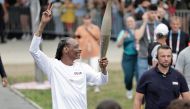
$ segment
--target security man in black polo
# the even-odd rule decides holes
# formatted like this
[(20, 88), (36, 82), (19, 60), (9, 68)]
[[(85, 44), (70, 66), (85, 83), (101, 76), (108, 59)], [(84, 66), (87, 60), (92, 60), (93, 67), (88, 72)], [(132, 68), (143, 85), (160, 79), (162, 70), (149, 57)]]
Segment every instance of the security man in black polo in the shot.
[(166, 45), (161, 45), (163, 46), (158, 47), (157, 54), (158, 63), (157, 66), (151, 69), (144, 73), (144, 74), (139, 81), (137, 86), (135, 98), (134, 103), (134, 109), (141, 109), (143, 98), (145, 99), (145, 109), (166, 109), (170, 102), (175, 99), (178, 99), (180, 95), (181, 95), (183, 99), (189, 99), (190, 101), (190, 93), (188, 88), (187, 83), (184, 77), (176, 70), (171, 67), (172, 57), (172, 51), (170, 47)]

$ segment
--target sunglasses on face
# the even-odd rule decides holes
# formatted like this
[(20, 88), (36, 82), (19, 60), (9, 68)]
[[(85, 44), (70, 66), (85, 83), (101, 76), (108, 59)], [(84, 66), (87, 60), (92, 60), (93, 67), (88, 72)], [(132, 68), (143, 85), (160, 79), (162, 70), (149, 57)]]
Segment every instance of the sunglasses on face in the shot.
[(165, 35), (164, 35), (161, 33), (157, 33), (156, 36), (159, 38), (163, 38), (167, 36)]

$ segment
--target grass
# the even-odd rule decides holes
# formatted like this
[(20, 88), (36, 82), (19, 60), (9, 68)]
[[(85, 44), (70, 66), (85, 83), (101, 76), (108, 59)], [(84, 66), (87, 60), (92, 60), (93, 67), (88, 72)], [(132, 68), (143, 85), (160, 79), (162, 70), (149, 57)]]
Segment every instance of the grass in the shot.
[(20, 90), (21, 92), (22, 93), (27, 97), (33, 101), (37, 104), (44, 109), (52, 109), (51, 98), (51, 91), (49, 90)]
[(88, 109), (95, 109), (95, 108), (98, 104), (101, 101), (105, 99), (112, 99), (116, 101), (121, 105), (123, 109), (132, 109), (133, 102), (131, 101), (133, 100), (128, 100), (125, 96), (125, 90), (123, 80), (123, 73), (122, 75), (121, 71), (111, 71), (109, 77), (110, 77), (109, 79), (109, 83), (106, 85), (101, 87), (101, 92), (99, 93), (94, 93), (93, 89), (91, 88), (88, 92)]
[(9, 75), (8, 78), (9, 84), (19, 83), (24, 82), (29, 82), (34, 81), (34, 77), (32, 76), (27, 75), (17, 76), (13, 75), (15, 76), (10, 75), (12, 76)]
[[(116, 101), (121, 105), (123, 109), (132, 109), (133, 101), (134, 100), (128, 100), (125, 96), (125, 90), (123, 80), (123, 73), (120, 71), (119, 70), (117, 71), (112, 70), (109, 74), (109, 83), (103, 86), (101, 86), (101, 92), (99, 93), (95, 93), (93, 89), (95, 88), (91, 87), (88, 87), (88, 109), (95, 109), (99, 102), (106, 99), (112, 99)], [(50, 90), (20, 90), (25, 96), (32, 100), (44, 109), (51, 109), (51, 94)], [(12, 77), (10, 77), (11, 84), (17, 82), (33, 80), (33, 78), (26, 76), (22, 78), (20, 78), (20, 77), (16, 79)], [(12, 80), (13, 78), (14, 80), (14, 81)]]

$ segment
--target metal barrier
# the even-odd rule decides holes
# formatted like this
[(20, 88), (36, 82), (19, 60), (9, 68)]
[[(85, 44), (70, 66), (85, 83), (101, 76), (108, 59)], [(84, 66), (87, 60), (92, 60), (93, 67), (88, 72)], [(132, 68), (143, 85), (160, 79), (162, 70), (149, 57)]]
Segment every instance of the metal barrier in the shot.
[(8, 10), (9, 14), (9, 20), (7, 24), (6, 25), (5, 33), (6, 32), (8, 36), (8, 38), (11, 38), (16, 37), (17, 39), (21, 39), (21, 37), (23, 33), (27, 33), (30, 34), (31, 32), (31, 27), (30, 16), (30, 12), (29, 8), (16, 6), (12, 6), (11, 8), (10, 6)]
[(183, 31), (189, 34), (190, 32), (190, 10), (176, 10), (176, 11), (175, 15), (180, 17), (181, 19), (182, 27), (181, 27)]
[[(30, 8), (28, 7), (22, 7), (16, 6), (12, 6), (11, 8), (10, 6), (8, 10), (9, 14), (9, 20), (7, 24), (6, 23), (6, 27), (5, 31), (7, 35), (7, 38), (10, 39), (14, 38), (15, 36), (17, 39), (21, 39), (24, 34), (30, 34), (31, 36), (32, 32), (31, 21)], [(54, 37), (55, 34), (54, 29), (54, 25), (53, 18), (47, 25), (44, 31), (44, 33), (43, 33), (45, 37), (49, 37), (50, 36)]]
[[(9, 11), (9, 22), (6, 26), (6, 31), (8, 35), (8, 39), (10, 37), (15, 37), (15, 33), (18, 40), (21, 36), (25, 33), (32, 34), (31, 24), (31, 20), (30, 9), (24, 8), (28, 10), (29, 11), (23, 10), (23, 8), (22, 7), (18, 7), (12, 6), (14, 7), (10, 7), (8, 11)], [(59, 18), (55, 19), (54, 20), (54, 16), (50, 22), (46, 27), (44, 31), (44, 35), (42, 35), (46, 38), (52, 39), (56, 37), (57, 36), (67, 36), (67, 34), (64, 30), (64, 28), (63, 26), (63, 31), (60, 32), (62, 33), (57, 33), (55, 29), (56, 29), (55, 21), (57, 20), (61, 20)], [(182, 30), (189, 34), (190, 24), (190, 10), (176, 10), (176, 11), (175, 15), (181, 17), (182, 21)], [(27, 16), (28, 16), (28, 20), (24, 22), (27, 24), (28, 24), (27, 29), (22, 27), (22, 21), (21, 17), (23, 14)], [(60, 23), (62, 23), (61, 21)]]

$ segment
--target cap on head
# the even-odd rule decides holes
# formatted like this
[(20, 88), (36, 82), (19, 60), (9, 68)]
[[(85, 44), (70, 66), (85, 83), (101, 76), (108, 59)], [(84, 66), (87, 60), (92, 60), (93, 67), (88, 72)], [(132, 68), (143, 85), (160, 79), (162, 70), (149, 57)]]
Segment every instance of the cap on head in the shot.
[(166, 25), (162, 23), (158, 25), (157, 25), (155, 29), (155, 31), (154, 31), (156, 36), (159, 34), (164, 35), (164, 36), (168, 35), (169, 30), (167, 26), (168, 25)]

